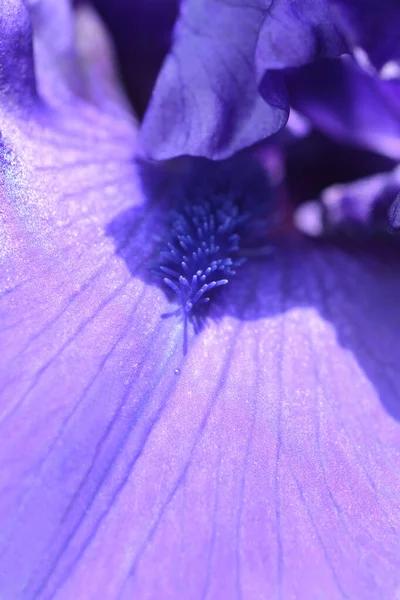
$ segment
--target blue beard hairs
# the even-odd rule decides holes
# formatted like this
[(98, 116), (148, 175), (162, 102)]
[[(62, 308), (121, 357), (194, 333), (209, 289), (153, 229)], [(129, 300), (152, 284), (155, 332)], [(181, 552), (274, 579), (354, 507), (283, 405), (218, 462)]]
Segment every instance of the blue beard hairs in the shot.
[(188, 349), (188, 323), (192, 324), (196, 335), (201, 330), (210, 301), (217, 297), (216, 289), (228, 285), (241, 266), (246, 262), (245, 251), (249, 241), (252, 247), (254, 239), (257, 245), (260, 238), (265, 242), (265, 237), (271, 198), (270, 189), (266, 181), (266, 174), (258, 165), (254, 173), (249, 173), (252, 182), (235, 186), (235, 175), (227, 178), (223, 170), (222, 184), (218, 179), (191, 189), (186, 198), (172, 213), (168, 233), (161, 247), (157, 266), (153, 269), (173, 295), (179, 306), (176, 310), (161, 315), (162, 319), (181, 315), (184, 326), (183, 352), (185, 356)]

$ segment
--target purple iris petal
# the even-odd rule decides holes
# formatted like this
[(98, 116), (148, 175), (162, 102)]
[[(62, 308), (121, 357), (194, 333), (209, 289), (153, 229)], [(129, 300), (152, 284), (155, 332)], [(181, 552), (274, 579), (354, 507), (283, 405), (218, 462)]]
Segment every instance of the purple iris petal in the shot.
[(316, 236), (318, 235), (344, 233), (353, 237), (373, 237), (379, 234), (388, 234), (390, 228), (397, 229), (397, 205), (396, 194), (400, 187), (400, 170), (398, 166), (392, 173), (383, 173), (353, 182), (333, 185), (324, 190), (320, 196), (320, 201), (312, 201), (301, 204), (297, 210), (295, 219), (299, 229), (310, 235)]
[(233, 2), (218, 2), (214, 0), (190, 0), (182, 4), (180, 18), (176, 26), (173, 47), (165, 61), (155, 87), (143, 125), (142, 138), (146, 150), (153, 158), (162, 159), (185, 154), (222, 158), (232, 155), (235, 151), (259, 141), (280, 129), (286, 123), (289, 106), (281, 74), (267, 74), (262, 84), (265, 101), (260, 96), (254, 68), (254, 56), (260, 28), (265, 15), (259, 1), (248, 6)]
[(84, 81), (74, 42), (74, 29), (75, 25), (72, 6), (70, 0), (60, 0), (56, 3), (52, 0), (29, 0), (27, 1), (33, 28), (33, 39), (35, 50), (35, 71), (37, 75), (39, 91), (54, 101), (58, 99), (69, 99), (73, 95), (82, 95), (84, 91)]
[(142, 116), (147, 106), (156, 79), (163, 60), (170, 47), (172, 29), (177, 16), (178, 6), (178, 0), (114, 0), (92, 0), (94, 4), (109, 27), (115, 41), (122, 73), (127, 90), (137, 112)]
[[(3, 472), (2, 590), (12, 598), (22, 589), (25, 597), (72, 597), (150, 597), (193, 598), (234, 597), (239, 589), (245, 599), (280, 594), (308, 599), (311, 594), (332, 597), (390, 597), (396, 585), (397, 460), (398, 440), (398, 359), (393, 354), (399, 322), (396, 300), (400, 288), (392, 266), (367, 256), (357, 258), (333, 249), (296, 244), (277, 248), (275, 258), (252, 264), (236, 287), (225, 317), (193, 341), (187, 360), (181, 363), (181, 327), (158, 319), (164, 303), (160, 294), (130, 277), (102, 235), (102, 222), (118, 208), (93, 189), (79, 194), (81, 204), (98, 208), (83, 232), (79, 210), (68, 233), (81, 239), (78, 248), (66, 251), (53, 245), (48, 260), (43, 249), (27, 261), (31, 279), (1, 298), (8, 318), (2, 346), (7, 349), (3, 387), (2, 462), (10, 467)], [(138, 263), (145, 258), (145, 230), (136, 233)], [(25, 320), (14, 325), (10, 306), (23, 305)], [(65, 196), (66, 209), (77, 211), (75, 198)], [(81, 266), (76, 258), (80, 251), (85, 258)], [(366, 560), (359, 563), (360, 547)], [(79, 166), (70, 171), (79, 177)]]
[(303, 232), (313, 235), (321, 235), (343, 233), (362, 238), (383, 234), (387, 236), (393, 224), (388, 221), (388, 210), (395, 198), (400, 187), (400, 169), (396, 161), (361, 148), (334, 142), (319, 132), (315, 131), (305, 138), (296, 140), (286, 151), (286, 167), (291, 196), (298, 207), (295, 214), (295, 222)]
[(163, 159), (185, 154), (224, 158), (243, 148), (251, 145), (276, 132), (285, 124), (288, 113), (288, 103), (281, 75), (273, 70), (300, 65), (322, 57), (338, 56), (349, 49), (333, 21), (328, 4), (323, 1), (299, 2), (295, 3), (282, 0), (267, 3), (255, 0), (249, 4), (238, 2), (218, 2), (214, 0), (189, 0), (182, 3), (180, 19), (177, 24), (172, 49), (163, 66), (143, 124), (143, 139), (147, 152), (154, 158)]
[(4, 0), (1, 7), (0, 34), (0, 62), (1, 66), (0, 75), (0, 89), (3, 107), (10, 103), (14, 109), (19, 105), (31, 106), (36, 97), (36, 87), (34, 78), (33, 61), (31, 48), (32, 38), (32, 30), (27, 8), (22, 1)]
[[(399, 455), (399, 362), (397, 337), (400, 325), (398, 263), (383, 246), (355, 252), (293, 238), (277, 241), (272, 256), (250, 261), (219, 310), (216, 304), (204, 333), (192, 339), (186, 359), (181, 352), (182, 324), (158, 318), (169, 306), (161, 290), (149, 284), (144, 274), (155, 246), (151, 224), (159, 207), (150, 204), (142, 193), (133, 159), (137, 146), (135, 126), (113, 84), (106, 39), (100, 37), (99, 25), (86, 10), (79, 17), (78, 59), (84, 82), (83, 96), (53, 95), (51, 83), (42, 72), (40, 102), (32, 93), (30, 42), (25, 27), (9, 31), (23, 40), (19, 55), (1, 54), (5, 82), (19, 93), (1, 97), (0, 194), (1, 209), (0, 330), (1, 359), (0, 396), (0, 594), (6, 598), (158, 599), (311, 598), (394, 598), (398, 591)], [(127, 210), (138, 212), (129, 227), (131, 249), (129, 269), (115, 240), (126, 243), (126, 231), (115, 232), (114, 240), (106, 234), (111, 224)], [(22, 58), (29, 85), (26, 97), (16, 83), (10, 61)], [(27, 96), (41, 108), (24, 119), (10, 113), (10, 98), (24, 107)]]
[(349, 51), (348, 47), (335, 23), (330, 9), (329, 0), (276, 0), (269, 3), (269, 8), (265, 12), (265, 18), (262, 24), (257, 45), (256, 60), (257, 72), (261, 78), (266, 69), (281, 69), (298, 66), (308, 63), (321, 58), (336, 57)]
[(360, 227), (372, 233), (380, 230), (387, 233), (388, 227), (387, 213), (389, 208), (392, 204), (400, 187), (400, 169), (398, 166), (393, 172), (372, 176), (368, 178), (348, 184), (337, 184), (324, 191), (322, 195), (322, 200), (325, 212), (326, 225), (331, 228), (349, 229), (353, 229), (360, 234)]
[(320, 61), (292, 72), (286, 76), (292, 104), (302, 114), (308, 117), (316, 127), (340, 141), (353, 143), (376, 151), (389, 157), (398, 159), (400, 155), (400, 81), (381, 81), (361, 69), (351, 57), (341, 59)]

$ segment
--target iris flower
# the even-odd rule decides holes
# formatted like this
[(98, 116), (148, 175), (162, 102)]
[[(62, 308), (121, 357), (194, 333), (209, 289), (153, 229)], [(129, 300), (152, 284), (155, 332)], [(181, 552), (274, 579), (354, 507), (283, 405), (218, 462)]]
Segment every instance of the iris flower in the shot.
[[(397, 196), (400, 186), (400, 11), (396, 0), (184, 0), (172, 33), (176, 5), (151, 2), (98, 1), (97, 7), (112, 33), (126, 87), (143, 120), (140, 126), (115, 70), (116, 60), (110, 37), (94, 7), (65, 0), (2, 0), (0, 7), (0, 183), (1, 217), (0, 328), (1, 332), (0, 417), (0, 597), (5, 600), (109, 600), (137, 598), (141, 600), (392, 600), (400, 596), (400, 310), (399, 247), (394, 233), (400, 222)], [(224, 287), (214, 292), (202, 330), (196, 335), (189, 321), (187, 354), (182, 353), (182, 316), (159, 317), (180, 307), (173, 292), (151, 272), (170, 236), (172, 215), (224, 174), (231, 188), (254, 189), (253, 169), (267, 174), (268, 186), (256, 188), (252, 206), (268, 207), (257, 221), (257, 239), (240, 246), (247, 259)]]

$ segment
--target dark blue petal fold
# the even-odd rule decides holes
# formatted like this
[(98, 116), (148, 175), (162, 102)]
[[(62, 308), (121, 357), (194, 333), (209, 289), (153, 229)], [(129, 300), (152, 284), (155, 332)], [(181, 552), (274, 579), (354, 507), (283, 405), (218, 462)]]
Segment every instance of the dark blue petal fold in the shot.
[(257, 71), (259, 78), (268, 69), (281, 69), (303, 65), (321, 58), (336, 57), (348, 51), (348, 47), (340, 31), (334, 21), (330, 8), (329, 0), (276, 0), (269, 3), (259, 34), (256, 53), (256, 61)]
[(292, 71), (285, 76), (290, 95), (291, 104), (303, 115), (309, 118), (313, 125), (338, 141), (355, 144), (375, 151), (397, 160), (400, 156), (400, 81), (382, 81), (361, 69), (351, 56), (335, 60), (324, 60)]

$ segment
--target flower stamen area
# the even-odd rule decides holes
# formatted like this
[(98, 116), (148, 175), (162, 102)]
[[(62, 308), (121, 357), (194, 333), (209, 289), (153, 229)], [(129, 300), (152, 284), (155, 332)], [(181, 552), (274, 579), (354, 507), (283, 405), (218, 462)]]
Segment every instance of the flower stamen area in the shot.
[(241, 198), (232, 194), (218, 194), (208, 198), (201, 198), (184, 205), (182, 209), (174, 212), (169, 233), (169, 240), (160, 251), (159, 265), (156, 270), (163, 278), (163, 282), (174, 294), (180, 307), (175, 311), (162, 315), (162, 319), (179, 315), (183, 316), (184, 328), (183, 353), (187, 354), (188, 344), (188, 322), (192, 322), (195, 333), (200, 332), (205, 313), (204, 309), (213, 297), (217, 288), (227, 285), (236, 274), (236, 270), (246, 261), (246, 257), (240, 255), (240, 245), (243, 234), (251, 215), (241, 210)]

